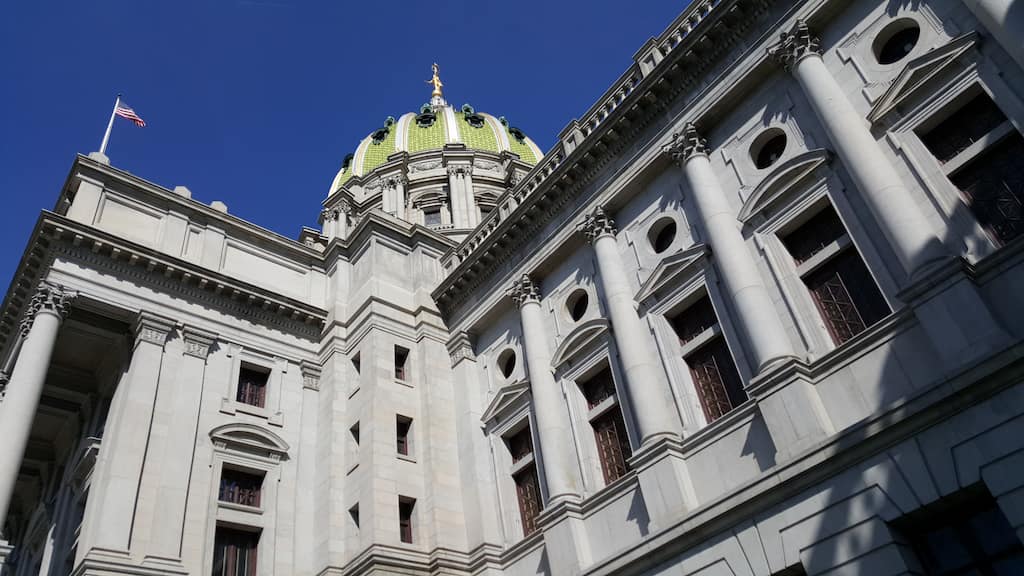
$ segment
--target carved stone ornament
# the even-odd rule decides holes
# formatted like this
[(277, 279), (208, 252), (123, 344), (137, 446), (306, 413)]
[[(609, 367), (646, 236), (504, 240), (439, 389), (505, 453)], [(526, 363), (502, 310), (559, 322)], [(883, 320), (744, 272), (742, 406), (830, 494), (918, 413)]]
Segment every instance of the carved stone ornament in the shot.
[(337, 219), (338, 213), (336, 209), (325, 209), (321, 211), (321, 221), (326, 223)]
[(184, 348), (184, 354), (203, 359), (207, 358), (211, 347), (216, 340), (216, 336), (212, 334), (201, 332), (191, 328), (187, 327), (183, 330)]
[(140, 313), (135, 323), (135, 333), (137, 342), (147, 342), (162, 346), (166, 343), (168, 335), (173, 328), (173, 323), (169, 321), (153, 315), (144, 312)]
[(400, 186), (405, 187), (407, 184), (407, 180), (404, 176), (400, 175), (391, 176), (384, 179), (384, 186), (388, 189), (395, 189)]
[(483, 170), (492, 171), (501, 171), (501, 165), (495, 162), (481, 159), (477, 159), (474, 163), (474, 166)]
[(517, 307), (521, 307), (525, 304), (531, 302), (539, 302), (540, 298), (540, 292), (539, 287), (528, 274), (523, 274), (518, 280), (514, 282), (512, 288), (508, 291)]
[(451, 362), (451, 366), (454, 367), (462, 361), (467, 360), (476, 361), (476, 356), (474, 350), (474, 343), (472, 337), (468, 334), (464, 332), (460, 332), (452, 337), (447, 344)]
[(678, 132), (673, 134), (672, 142), (666, 147), (666, 151), (670, 154), (675, 161), (681, 164), (685, 162), (695, 155), (708, 155), (707, 140), (701, 137), (693, 123), (689, 122), (685, 124), (682, 132)]
[(593, 242), (598, 238), (605, 235), (609, 235), (614, 236), (617, 232), (615, 225), (615, 221), (599, 206), (594, 212), (585, 217), (579, 228), (586, 236), (589, 242)]
[(321, 367), (311, 362), (305, 361), (300, 362), (300, 370), (303, 380), (303, 387), (310, 390), (319, 391), (320, 387), (320, 381), (322, 372)]
[(409, 165), (409, 170), (411, 173), (415, 173), (437, 169), (437, 168), (441, 167), (442, 162), (439, 159), (434, 161), (427, 161), (414, 163)]
[(351, 215), (353, 211), (353, 208), (349, 201), (345, 199), (341, 199), (337, 205), (336, 210), (337, 210), (336, 214), (340, 212), (346, 215)]
[(447, 173), (450, 175), (459, 175), (468, 176), (472, 175), (472, 166), (466, 165), (448, 165), (447, 168)]
[(41, 311), (55, 313), (63, 320), (69, 312), (71, 305), (77, 296), (77, 293), (67, 290), (64, 286), (42, 282), (31, 299), (21, 322), (20, 329), (22, 337), (26, 337), (37, 315)]
[(780, 36), (780, 43), (768, 49), (769, 56), (778, 63), (784, 66), (786, 70), (791, 70), (804, 56), (815, 54), (820, 56), (820, 39), (812, 33), (804, 20), (798, 20), (791, 32), (783, 32)]

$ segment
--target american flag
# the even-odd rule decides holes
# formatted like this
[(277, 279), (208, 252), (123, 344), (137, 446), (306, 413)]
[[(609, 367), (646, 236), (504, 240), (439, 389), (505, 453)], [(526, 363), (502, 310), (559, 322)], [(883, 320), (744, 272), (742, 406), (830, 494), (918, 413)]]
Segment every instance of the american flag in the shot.
[(124, 102), (118, 101), (115, 111), (116, 115), (131, 120), (137, 127), (145, 127), (146, 125), (145, 121), (139, 116), (136, 113), (133, 109)]

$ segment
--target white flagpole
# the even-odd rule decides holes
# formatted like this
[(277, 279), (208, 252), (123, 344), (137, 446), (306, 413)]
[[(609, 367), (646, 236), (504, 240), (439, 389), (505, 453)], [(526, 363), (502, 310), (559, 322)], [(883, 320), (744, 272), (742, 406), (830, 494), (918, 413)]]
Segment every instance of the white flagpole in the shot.
[(118, 94), (104, 136), (99, 150), (100, 154), (105, 154), (105, 153), (116, 115), (116, 111), (120, 100), (120, 94)]

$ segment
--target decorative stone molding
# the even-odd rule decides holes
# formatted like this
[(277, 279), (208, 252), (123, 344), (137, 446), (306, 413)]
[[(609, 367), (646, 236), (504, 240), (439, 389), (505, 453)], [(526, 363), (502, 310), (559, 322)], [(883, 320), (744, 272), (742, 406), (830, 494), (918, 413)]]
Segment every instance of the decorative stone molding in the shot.
[(182, 331), (184, 343), (184, 354), (205, 360), (208, 356), (213, 343), (217, 340), (217, 335), (186, 326)]
[(474, 350), (474, 340), (467, 332), (459, 332), (451, 337), (446, 344), (451, 360), (451, 364), (453, 368), (464, 360), (476, 360), (476, 356)]
[(321, 222), (327, 222), (335, 220), (338, 218), (338, 211), (335, 209), (325, 209), (321, 211), (320, 218)]
[(780, 36), (780, 43), (768, 49), (769, 57), (790, 71), (804, 56), (821, 54), (820, 39), (812, 33), (804, 20), (798, 20), (791, 32), (783, 32)]
[(468, 176), (472, 175), (473, 169), (471, 165), (466, 165), (461, 164), (457, 165), (447, 165), (447, 172), (449, 176), (454, 175), (459, 175)]
[(72, 304), (77, 296), (76, 292), (70, 291), (59, 285), (42, 282), (31, 299), (20, 325), (21, 337), (26, 337), (38, 313), (42, 311), (53, 313), (59, 316), (62, 320), (66, 318)]
[(436, 169), (442, 166), (442, 162), (439, 160), (432, 161), (426, 161), (414, 163), (409, 165), (409, 169), (410, 173), (415, 173), (427, 171)]
[(134, 324), (134, 330), (137, 344), (141, 342), (147, 342), (158, 345), (162, 347), (166, 343), (168, 336), (173, 329), (174, 322), (146, 312), (140, 312)]
[(677, 163), (682, 164), (694, 156), (699, 155), (707, 156), (709, 151), (706, 139), (702, 138), (693, 123), (689, 122), (684, 125), (683, 131), (673, 134), (672, 141), (665, 149)]
[(501, 165), (496, 162), (488, 160), (482, 159), (476, 159), (474, 162), (474, 166), (483, 170), (492, 171), (501, 171), (502, 168)]
[(539, 302), (540, 298), (540, 292), (539, 287), (528, 274), (523, 274), (513, 285), (509, 291), (510, 295), (517, 307), (521, 307), (525, 304), (531, 302)]
[(600, 206), (589, 215), (585, 217), (579, 228), (586, 236), (589, 242), (593, 242), (601, 236), (610, 235), (614, 237), (617, 233), (615, 222)]
[(400, 175), (395, 175), (384, 178), (384, 187), (390, 189), (394, 189), (400, 186), (404, 187), (408, 184), (408, 180), (404, 176)]
[(320, 365), (304, 360), (300, 362), (300, 371), (302, 375), (303, 383), (303, 388), (319, 391), (320, 387), (320, 382), (322, 371)]

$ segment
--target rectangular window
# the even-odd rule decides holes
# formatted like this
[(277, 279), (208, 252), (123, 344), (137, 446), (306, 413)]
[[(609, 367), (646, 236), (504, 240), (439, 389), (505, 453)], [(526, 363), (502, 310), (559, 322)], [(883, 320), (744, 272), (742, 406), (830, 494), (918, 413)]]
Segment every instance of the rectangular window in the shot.
[(625, 475), (629, 469), (627, 462), (632, 453), (620, 405), (617, 398), (613, 375), (609, 367), (605, 366), (602, 370), (581, 383), (580, 387), (587, 401), (590, 412), (588, 418), (593, 429), (599, 458), (605, 483), (610, 484)]
[(985, 575), (1024, 574), (1024, 547), (995, 501), (982, 489), (969, 488), (923, 508), (894, 523), (898, 533), (906, 538), (927, 574), (938, 576), (985, 574)]
[(360, 355), (361, 354), (357, 353), (352, 357), (351, 362), (356, 374), (360, 374), (361, 370), (361, 364)]
[(396, 380), (402, 381), (406, 381), (408, 376), (408, 372), (409, 350), (400, 346), (395, 346), (394, 351), (394, 375)]
[(212, 572), (212, 576), (255, 576), (257, 572), (257, 549), (259, 538), (259, 533), (231, 529), (217, 526), (215, 535), (214, 558)]
[(229, 468), (222, 468), (219, 495), (219, 501), (224, 502), (255, 507), (260, 507), (261, 490), (264, 479), (262, 475), (245, 472)]
[(669, 320), (684, 350), (683, 357), (688, 367), (703, 412), (708, 423), (713, 422), (747, 400), (739, 374), (721, 330), (709, 296), (705, 295)]
[(396, 449), (398, 454), (408, 456), (410, 453), (410, 434), (412, 419), (404, 416), (398, 415), (396, 418)]
[(429, 227), (433, 227), (440, 226), (442, 222), (440, 209), (435, 208), (433, 209), (428, 209), (424, 210), (424, 222), (425, 226)]
[(1024, 156), (1024, 139), (991, 98), (982, 91), (934, 126), (918, 132), (919, 138), (940, 163), (950, 181), (961, 193), (961, 197), (978, 222), (997, 245), (1002, 245), (1024, 233), (1024, 172), (1018, 168)]
[(414, 532), (413, 515), (415, 504), (415, 499), (403, 497), (399, 496), (399, 523), (400, 539), (402, 543), (414, 543)]
[(360, 525), (359, 506), (358, 503), (349, 509), (349, 514), (355, 528), (359, 529)]
[(352, 437), (355, 446), (358, 446), (360, 442), (360, 424), (361, 423), (357, 422), (350, 427), (350, 434)]
[(889, 314), (890, 310), (866, 266), (857, 252), (835, 210), (830, 205), (781, 239), (797, 265), (797, 271), (806, 285), (835, 344), (839, 346)]
[(261, 408), (265, 406), (267, 385), (270, 375), (269, 370), (246, 365), (242, 365), (239, 370), (238, 383), (236, 397), (237, 402), (254, 406)]
[(524, 536), (532, 534), (537, 528), (537, 518), (542, 508), (542, 501), (536, 464), (532, 457), (533, 453), (531, 430), (528, 426), (505, 439), (513, 462), (513, 472), (512, 477), (515, 484), (517, 497)]

